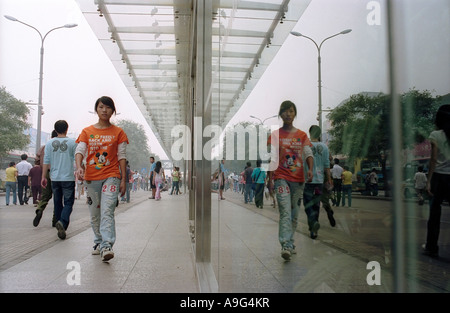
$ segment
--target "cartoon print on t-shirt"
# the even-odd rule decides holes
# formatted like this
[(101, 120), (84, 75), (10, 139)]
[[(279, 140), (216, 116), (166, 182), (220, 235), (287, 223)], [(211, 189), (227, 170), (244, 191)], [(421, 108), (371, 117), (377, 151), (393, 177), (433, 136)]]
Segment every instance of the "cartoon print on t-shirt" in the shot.
[(103, 152), (101, 155), (98, 151), (95, 155), (97, 157), (97, 161), (96, 163), (95, 158), (91, 159), (92, 160), (88, 163), (91, 165), (94, 164), (96, 165), (95, 168), (96, 169), (100, 170), (101, 169), (105, 166), (106, 166), (110, 165), (110, 161), (105, 157), (109, 154), (107, 152)]
[(283, 163), (283, 167), (285, 168), (289, 168), (291, 171), (292, 172), (296, 172), (296, 171), (301, 169), (301, 164), (298, 160), (298, 158), (295, 154), (289, 155), (291, 154), (287, 154), (286, 156), (285, 154), (285, 159)]

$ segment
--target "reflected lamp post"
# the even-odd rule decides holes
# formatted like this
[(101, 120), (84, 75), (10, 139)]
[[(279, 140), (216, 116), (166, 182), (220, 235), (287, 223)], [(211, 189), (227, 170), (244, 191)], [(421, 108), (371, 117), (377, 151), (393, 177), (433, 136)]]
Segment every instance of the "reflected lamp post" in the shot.
[(262, 120), (259, 118), (252, 115), (248, 116), (251, 118), (253, 118), (259, 120), (260, 124), (263, 125), (266, 120), (277, 117), (278, 115), (271, 116)]
[(322, 89), (321, 70), (321, 53), (320, 55), (321, 48), (323, 44), (326, 40), (330, 39), (339, 35), (350, 33), (353, 30), (349, 29), (347, 29), (328, 37), (323, 40), (319, 45), (311, 38), (298, 32), (292, 31), (290, 33), (295, 36), (299, 37), (303, 37), (308, 39), (312, 41), (316, 47), (318, 52), (318, 116), (319, 126), (322, 132), (322, 94), (321, 87)]
[(41, 143), (41, 130), (42, 108), (42, 101), (43, 79), (43, 70), (44, 48), (44, 42), (48, 34), (53, 31), (58, 29), (65, 28), (72, 28), (78, 26), (77, 24), (66, 24), (62, 26), (57, 27), (50, 30), (43, 36), (39, 30), (33, 26), (23, 22), (11, 16), (5, 15), (3, 16), (9, 20), (14, 22), (18, 22), (35, 30), (39, 35), (41, 40), (40, 57), (40, 64), (39, 83), (38, 108), (37, 132), (36, 143), (36, 154), (38, 153)]

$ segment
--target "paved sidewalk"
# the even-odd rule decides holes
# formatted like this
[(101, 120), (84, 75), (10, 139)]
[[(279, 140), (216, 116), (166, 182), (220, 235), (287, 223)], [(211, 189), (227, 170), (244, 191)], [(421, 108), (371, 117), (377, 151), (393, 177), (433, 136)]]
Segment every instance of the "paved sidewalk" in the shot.
[[(114, 247), (115, 257), (108, 263), (102, 262), (99, 256), (91, 255), (93, 237), (86, 205), (81, 199), (77, 201), (67, 238), (63, 241), (57, 238), (55, 229), (51, 227), (51, 213), (46, 211), (39, 227), (33, 227), (34, 208), (22, 206), (5, 207), (0, 200), (0, 272), (0, 292), (65, 293), (109, 292), (132, 293), (196, 293), (200, 292), (189, 229), (187, 195), (171, 196), (164, 192), (161, 201), (148, 200), (148, 192), (139, 191), (132, 194), (132, 203), (119, 205), (116, 215), (117, 240)], [(331, 227), (322, 213), (318, 240), (312, 240), (308, 235), (303, 210), (295, 240), (298, 252), (289, 263), (280, 258), (280, 246), (278, 240), (278, 211), (267, 205), (261, 210), (250, 204), (244, 206), (239, 195), (227, 192), (225, 201), (216, 201), (217, 194), (213, 194), (211, 237), (211, 265), (218, 282), (218, 293), (275, 293), (310, 292), (364, 293), (389, 292), (394, 291), (390, 257), (381, 243), (389, 243), (389, 234), (385, 229), (383, 217), (389, 213), (386, 201), (374, 201), (387, 207), (363, 209), (364, 200), (355, 200), (353, 208), (336, 208), (337, 226)], [(448, 264), (422, 257), (418, 262), (420, 279), (417, 288), (417, 292), (449, 292)], [(381, 266), (381, 285), (367, 285), (368, 261), (377, 261)]]
[[(0, 272), (0, 292), (147, 292), (184, 292), (193, 293), (198, 292), (196, 275), (193, 261), (192, 246), (188, 232), (188, 217), (184, 197), (177, 197), (158, 202), (148, 199), (148, 192), (143, 192), (141, 202), (137, 201), (129, 208), (116, 215), (117, 240), (114, 247), (115, 257), (108, 263), (102, 262), (99, 255), (91, 255), (93, 237), (91, 228), (83, 230), (75, 225), (70, 225), (66, 241), (57, 239), (55, 229), (44, 225), (46, 236), (55, 237), (56, 243), (52, 242), (50, 247), (23, 261)], [(31, 220), (27, 221), (28, 231), (39, 231), (39, 227), (33, 228)], [(79, 285), (73, 283), (77, 282), (77, 272), (79, 268)], [(77, 221), (83, 225), (86, 221), (82, 218)], [(1, 249), (2, 256), (5, 252), (2, 244)], [(41, 223), (48, 223), (49, 216), (46, 221), (42, 220)]]

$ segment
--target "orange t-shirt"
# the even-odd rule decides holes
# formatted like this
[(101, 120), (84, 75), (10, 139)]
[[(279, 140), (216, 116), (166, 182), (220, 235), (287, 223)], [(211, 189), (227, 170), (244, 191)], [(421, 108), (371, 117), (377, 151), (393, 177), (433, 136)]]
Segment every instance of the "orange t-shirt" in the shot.
[(83, 142), (87, 143), (86, 161), (85, 180), (100, 180), (112, 177), (121, 177), (118, 156), (118, 145), (124, 142), (128, 143), (128, 139), (126, 134), (123, 129), (114, 125), (105, 129), (99, 129), (91, 125), (91, 126), (84, 128), (76, 141), (78, 143)]
[(279, 145), (279, 155), (278, 166), (273, 175), (273, 179), (283, 179), (294, 182), (305, 182), (302, 154), (303, 156), (303, 149), (306, 145), (313, 147), (306, 133), (298, 129), (294, 132), (289, 132), (280, 128), (272, 133), (268, 139), (268, 146), (274, 139), (274, 142), (278, 141)]

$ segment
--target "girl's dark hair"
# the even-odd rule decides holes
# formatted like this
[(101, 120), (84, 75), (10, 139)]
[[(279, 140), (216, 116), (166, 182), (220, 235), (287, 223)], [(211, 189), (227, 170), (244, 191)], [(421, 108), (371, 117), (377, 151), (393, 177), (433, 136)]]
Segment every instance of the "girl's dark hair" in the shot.
[(9, 167), (11, 167), (15, 165), (15, 163), (16, 162), (12, 161), (9, 163)]
[(281, 116), (282, 113), (287, 110), (293, 107), (293, 108), (295, 112), (295, 116), (297, 116), (297, 111), (296, 106), (292, 101), (286, 100), (281, 103), (278, 115)]
[(159, 174), (162, 167), (162, 163), (159, 161), (157, 161), (156, 164), (155, 168), (155, 172)]
[(116, 110), (115, 105), (113, 99), (107, 96), (101, 96), (103, 97), (98, 98), (95, 103), (95, 112), (97, 112), (97, 109), (100, 102), (109, 107), (112, 109), (114, 114), (116, 113)]
[(436, 127), (443, 130), (446, 136), (448, 141), (450, 141), (450, 104), (441, 105), (436, 114), (435, 123)]

